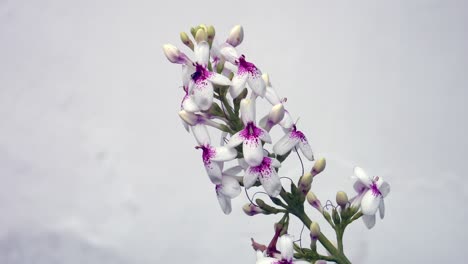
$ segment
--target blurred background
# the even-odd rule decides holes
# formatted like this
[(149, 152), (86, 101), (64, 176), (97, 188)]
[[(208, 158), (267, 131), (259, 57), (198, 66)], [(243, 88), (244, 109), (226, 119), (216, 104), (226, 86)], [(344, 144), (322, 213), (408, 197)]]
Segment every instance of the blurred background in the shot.
[[(358, 164), (370, 174), (385, 177), (393, 189), (386, 199), (387, 215), (369, 232), (361, 220), (350, 226), (345, 236), (345, 249), (353, 263), (459, 263), (468, 242), (466, 229), (468, 189), (463, 165), (468, 155), (467, 95), (468, 37), (466, 32), (468, 5), (466, 1), (419, 0), (411, 1), (190, 1), (52, 1), (0, 0), (0, 264), (135, 263), (254, 263), (255, 255), (250, 246), (250, 237), (267, 244), (278, 216), (245, 216), (240, 207), (248, 201), (243, 194), (233, 202), (233, 212), (228, 217), (221, 212), (213, 188), (206, 175), (193, 136), (185, 132), (177, 115), (182, 95), (179, 66), (168, 63), (162, 52), (162, 44), (171, 43), (188, 52), (179, 41), (179, 33), (201, 23), (215, 25), (218, 41), (224, 41), (231, 27), (238, 24), (244, 25), (245, 37), (240, 50), (264, 72), (268, 72), (278, 93), (288, 98), (287, 107), (308, 137), (316, 156), (327, 158), (327, 169), (314, 181), (313, 190), (322, 201), (334, 200), (336, 191), (345, 190), (352, 196), (352, 168)], [(301, 171), (298, 159), (291, 155), (280, 174), (297, 180)], [(290, 232), (299, 239), (301, 224), (293, 221)], [(321, 229), (330, 236), (332, 231), (323, 224)], [(310, 210), (313, 219), (320, 219), (316, 213)], [(306, 169), (310, 169), (312, 162), (305, 162)]]

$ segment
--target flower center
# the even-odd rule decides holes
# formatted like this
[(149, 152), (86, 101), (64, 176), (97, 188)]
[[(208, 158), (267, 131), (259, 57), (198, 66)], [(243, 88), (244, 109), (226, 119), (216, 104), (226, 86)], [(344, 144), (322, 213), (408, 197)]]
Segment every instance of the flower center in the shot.
[(211, 163), (211, 159), (215, 156), (216, 152), (215, 148), (207, 144), (208, 145), (198, 146), (194, 148), (198, 149), (202, 149), (202, 157), (204, 165), (208, 165)]
[(255, 126), (253, 122), (249, 122), (244, 129), (240, 134), (240, 136), (244, 138), (246, 140), (257, 138), (258, 138), (261, 132), (261, 130)]
[(380, 191), (377, 186), (376, 181), (378, 181), (379, 177), (377, 177), (379, 176), (375, 177), (370, 186), (371, 191), (373, 195), (377, 197), (377, 196), (382, 195)]
[(293, 138), (297, 138), (304, 142), (305, 140), (306, 142), (306, 138), (305, 136), (301, 131), (297, 130), (296, 126), (294, 124), (293, 126), (293, 130), (291, 132), (290, 137)]
[(264, 157), (260, 165), (251, 168), (252, 172), (257, 173), (259, 173), (261, 178), (262, 177), (267, 176), (271, 174), (271, 169), (272, 171), (271, 164), (271, 158), (267, 157)]
[(191, 76), (192, 80), (196, 83), (199, 83), (204, 81), (209, 78), (210, 73), (204, 66), (197, 63), (195, 65), (196, 69), (194, 73)]
[(238, 58), (239, 70), (238, 68), (239, 74), (245, 73), (249, 73), (253, 75), (253, 74), (257, 72), (257, 67), (252, 63), (246, 61), (244, 55), (242, 55)]

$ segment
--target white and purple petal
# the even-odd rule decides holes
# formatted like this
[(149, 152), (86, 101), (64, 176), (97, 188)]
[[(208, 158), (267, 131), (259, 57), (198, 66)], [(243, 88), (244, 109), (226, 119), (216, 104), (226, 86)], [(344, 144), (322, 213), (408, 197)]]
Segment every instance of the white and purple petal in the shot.
[(363, 215), (362, 218), (364, 223), (368, 229), (370, 229), (375, 226), (376, 219), (375, 215)]

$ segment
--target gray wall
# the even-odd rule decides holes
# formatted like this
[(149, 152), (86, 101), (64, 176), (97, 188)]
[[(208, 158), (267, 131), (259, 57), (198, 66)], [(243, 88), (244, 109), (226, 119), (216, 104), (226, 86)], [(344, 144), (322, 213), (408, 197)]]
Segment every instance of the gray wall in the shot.
[[(240, 211), (247, 198), (241, 197), (233, 202), (233, 214), (224, 216), (217, 203), (213, 188), (205, 174), (193, 137), (185, 132), (177, 115), (181, 95), (179, 67), (168, 63), (161, 50), (162, 44), (171, 43), (180, 46), (177, 33), (199, 23), (214, 24), (222, 40), (234, 24), (244, 24), (245, 40), (240, 49), (265, 72), (269, 73), (278, 93), (289, 98), (287, 106), (309, 138), (317, 156), (328, 158), (328, 168), (314, 183), (313, 189), (322, 200), (333, 199), (337, 190), (352, 191), (352, 167), (359, 164), (373, 175), (384, 176), (393, 188), (386, 200), (387, 216), (369, 232), (360, 221), (349, 228), (345, 241), (348, 254), (357, 263), (455, 263), (461, 260), (467, 240), (465, 202), (468, 197), (463, 165), (467, 156), (467, 90), (466, 71), (468, 62), (466, 29), (468, 4), (463, 1), (234, 1), (193, 1), (186, 3), (175, 1), (42, 1), (0, 0), (0, 7), (0, 248), (0, 262), (9, 264), (56, 263), (253, 263), (254, 255), (249, 245), (251, 236), (265, 243), (271, 234), (274, 217), (247, 217)], [(293, 157), (282, 169), (282, 175), (297, 179), (300, 169)], [(298, 238), (301, 225), (296, 221), (291, 230)]]

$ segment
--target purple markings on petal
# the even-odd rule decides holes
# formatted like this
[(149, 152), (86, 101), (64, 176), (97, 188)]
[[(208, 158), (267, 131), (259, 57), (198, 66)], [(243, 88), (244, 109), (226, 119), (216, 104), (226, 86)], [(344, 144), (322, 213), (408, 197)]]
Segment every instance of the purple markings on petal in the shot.
[(246, 61), (244, 55), (241, 55), (238, 59), (238, 74), (241, 75), (248, 73), (252, 76), (259, 76), (260, 74), (260, 72), (254, 64)]
[(273, 169), (275, 169), (272, 166), (271, 158), (267, 157), (264, 157), (260, 165), (253, 167), (250, 168), (251, 172), (259, 174), (259, 177), (263, 178), (267, 178), (271, 176), (272, 170)]
[(210, 167), (211, 163), (211, 159), (215, 156), (216, 152), (216, 149), (213, 147), (207, 144), (208, 145), (199, 146), (195, 148), (202, 149), (202, 156), (203, 162), (205, 166)]
[(307, 142), (307, 140), (305, 136), (301, 131), (297, 130), (295, 125), (294, 124), (293, 129), (290, 134), (290, 138), (299, 139), (303, 142)]
[(215, 187), (216, 194), (219, 195), (222, 188), (222, 185), (220, 184), (216, 184)]
[(292, 260), (289, 260), (284, 259), (276, 261), (275, 260), (274, 264), (293, 264)]
[(376, 197), (380, 195), (382, 195), (379, 189), (378, 188), (376, 183), (379, 179), (379, 178), (377, 175), (372, 182), (370, 186), (370, 189), (373, 195)]
[(263, 133), (263, 132), (260, 128), (256, 127), (254, 123), (253, 122), (249, 122), (245, 127), (239, 134), (242, 139), (250, 143), (259, 144), (259, 138)]
[(202, 86), (203, 88), (206, 84), (206, 81), (213, 73), (207, 70), (204, 66), (197, 63), (195, 64), (196, 68), (195, 72), (191, 75), (192, 80), (193, 80), (197, 86), (201, 86), (200, 84), (205, 84), (203, 85)]

